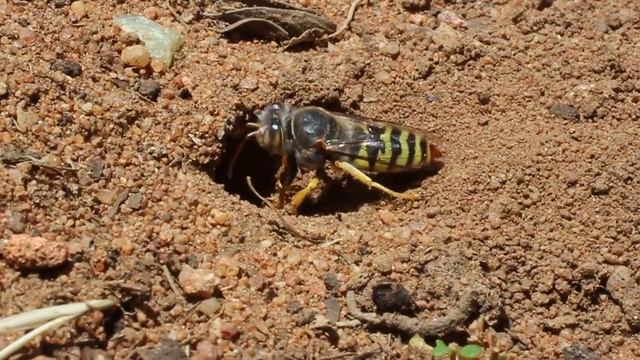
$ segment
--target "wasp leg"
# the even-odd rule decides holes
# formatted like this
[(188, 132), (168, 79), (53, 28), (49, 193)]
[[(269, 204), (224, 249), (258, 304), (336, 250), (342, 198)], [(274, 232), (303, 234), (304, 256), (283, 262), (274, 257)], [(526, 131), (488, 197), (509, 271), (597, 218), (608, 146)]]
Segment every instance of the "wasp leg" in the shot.
[(315, 175), (309, 182), (306, 187), (298, 192), (293, 198), (291, 202), (292, 207), (294, 213), (297, 213), (299, 207), (303, 202), (310, 192), (316, 188), (320, 184), (320, 179), (318, 175)]
[(412, 200), (416, 200), (420, 198), (417, 194), (403, 193), (399, 193), (392, 190), (374, 181), (368, 176), (360, 170), (354, 166), (346, 162), (342, 161), (335, 161), (334, 165), (350, 174), (352, 177), (366, 185), (370, 188), (372, 187), (380, 190), (394, 197), (403, 199)]
[(276, 174), (277, 184), (279, 188), (279, 194), (277, 207), (281, 209), (284, 205), (285, 195), (287, 190), (295, 177), (297, 173), (297, 164), (295, 159), (285, 154), (282, 159), (281, 165)]

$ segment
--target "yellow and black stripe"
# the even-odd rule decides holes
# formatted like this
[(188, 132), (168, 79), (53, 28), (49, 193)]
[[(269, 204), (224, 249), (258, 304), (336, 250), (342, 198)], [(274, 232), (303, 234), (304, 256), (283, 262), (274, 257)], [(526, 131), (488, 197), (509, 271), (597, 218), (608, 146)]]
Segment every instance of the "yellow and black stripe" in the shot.
[(426, 138), (421, 135), (409, 130), (391, 126), (360, 125), (357, 132), (364, 132), (366, 135), (366, 141), (362, 141), (362, 144), (358, 150), (357, 155), (349, 160), (358, 168), (369, 172), (389, 172), (420, 168), (430, 161), (429, 147)]

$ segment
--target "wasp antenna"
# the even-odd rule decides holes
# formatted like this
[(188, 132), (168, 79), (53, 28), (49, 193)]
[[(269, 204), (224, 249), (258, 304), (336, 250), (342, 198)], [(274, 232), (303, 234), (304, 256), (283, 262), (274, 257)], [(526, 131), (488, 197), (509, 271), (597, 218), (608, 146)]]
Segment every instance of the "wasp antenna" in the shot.
[(231, 179), (233, 175), (233, 170), (237, 161), (238, 158), (248, 139), (258, 134), (259, 130), (256, 130), (246, 135), (246, 136), (242, 141), (235, 152), (231, 160), (227, 173), (227, 179)]

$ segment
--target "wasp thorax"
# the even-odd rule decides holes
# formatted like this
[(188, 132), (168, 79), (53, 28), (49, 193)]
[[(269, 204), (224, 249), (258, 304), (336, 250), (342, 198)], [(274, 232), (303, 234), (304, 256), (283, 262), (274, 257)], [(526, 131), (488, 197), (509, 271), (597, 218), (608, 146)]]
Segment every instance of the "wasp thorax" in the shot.
[(283, 155), (285, 151), (285, 142), (284, 135), (285, 125), (288, 118), (290, 109), (286, 105), (278, 104), (273, 104), (268, 106), (263, 110), (257, 114), (259, 129), (253, 133), (259, 145), (274, 154)]

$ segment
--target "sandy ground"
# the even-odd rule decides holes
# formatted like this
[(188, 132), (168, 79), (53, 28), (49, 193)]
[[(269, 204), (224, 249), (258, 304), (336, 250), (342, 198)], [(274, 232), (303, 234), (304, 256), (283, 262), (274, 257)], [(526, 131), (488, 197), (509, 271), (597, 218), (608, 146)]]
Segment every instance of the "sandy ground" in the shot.
[[(30, 343), (21, 358), (43, 355), (58, 358), (208, 358), (430, 358), (429, 354), (407, 346), (410, 335), (393, 326), (369, 326), (365, 320), (355, 321), (346, 299), (349, 291), (356, 295), (358, 309), (383, 315), (374, 290), (381, 282), (399, 290), (412, 309), (405, 316), (422, 324), (447, 315), (470, 295), (474, 310), (448, 333), (426, 335), (426, 341), (480, 342), (491, 353), (521, 359), (627, 359), (640, 357), (639, 321), (640, 179), (640, 6), (637, 1), (432, 1), (370, 1), (360, 6), (348, 32), (328, 45), (287, 52), (274, 42), (224, 38), (216, 31), (223, 25), (201, 16), (203, 11), (218, 12), (224, 2), (172, 1), (186, 24), (181, 25), (162, 1), (86, 3), (85, 14), (63, 1), (0, 1), (0, 141), (4, 156), (0, 169), (0, 236), (5, 239), (0, 258), (0, 317), (44, 306), (101, 298), (114, 299), (120, 307), (106, 312), (93, 312)], [(444, 154), (441, 171), (413, 179), (380, 179), (391, 187), (418, 192), (423, 197), (415, 202), (390, 199), (342, 176), (314, 195), (298, 216), (286, 215), (285, 220), (301, 231), (321, 238), (317, 245), (284, 231), (276, 214), (249, 192), (243, 177), (251, 175), (260, 193), (273, 196), (275, 160), (253, 143), (242, 153), (236, 174), (230, 181), (222, 175), (252, 113), (277, 100), (294, 105), (313, 105), (421, 128), (435, 135)], [(186, 35), (172, 67), (155, 71), (124, 66), (119, 58), (122, 49), (138, 42), (115, 27), (112, 16), (127, 12), (144, 13)], [(298, 2), (341, 24), (349, 7), (345, 1), (309, 0)], [(145, 79), (155, 80), (162, 90), (155, 102), (137, 93), (136, 84)], [(466, 20), (466, 26), (456, 26), (441, 11), (446, 10)], [(11, 160), (8, 146), (31, 155)], [(0, 347), (20, 334), (0, 336)], [(306, 173), (296, 181), (293, 190), (303, 187)], [(47, 241), (23, 248), (40, 236)]]

